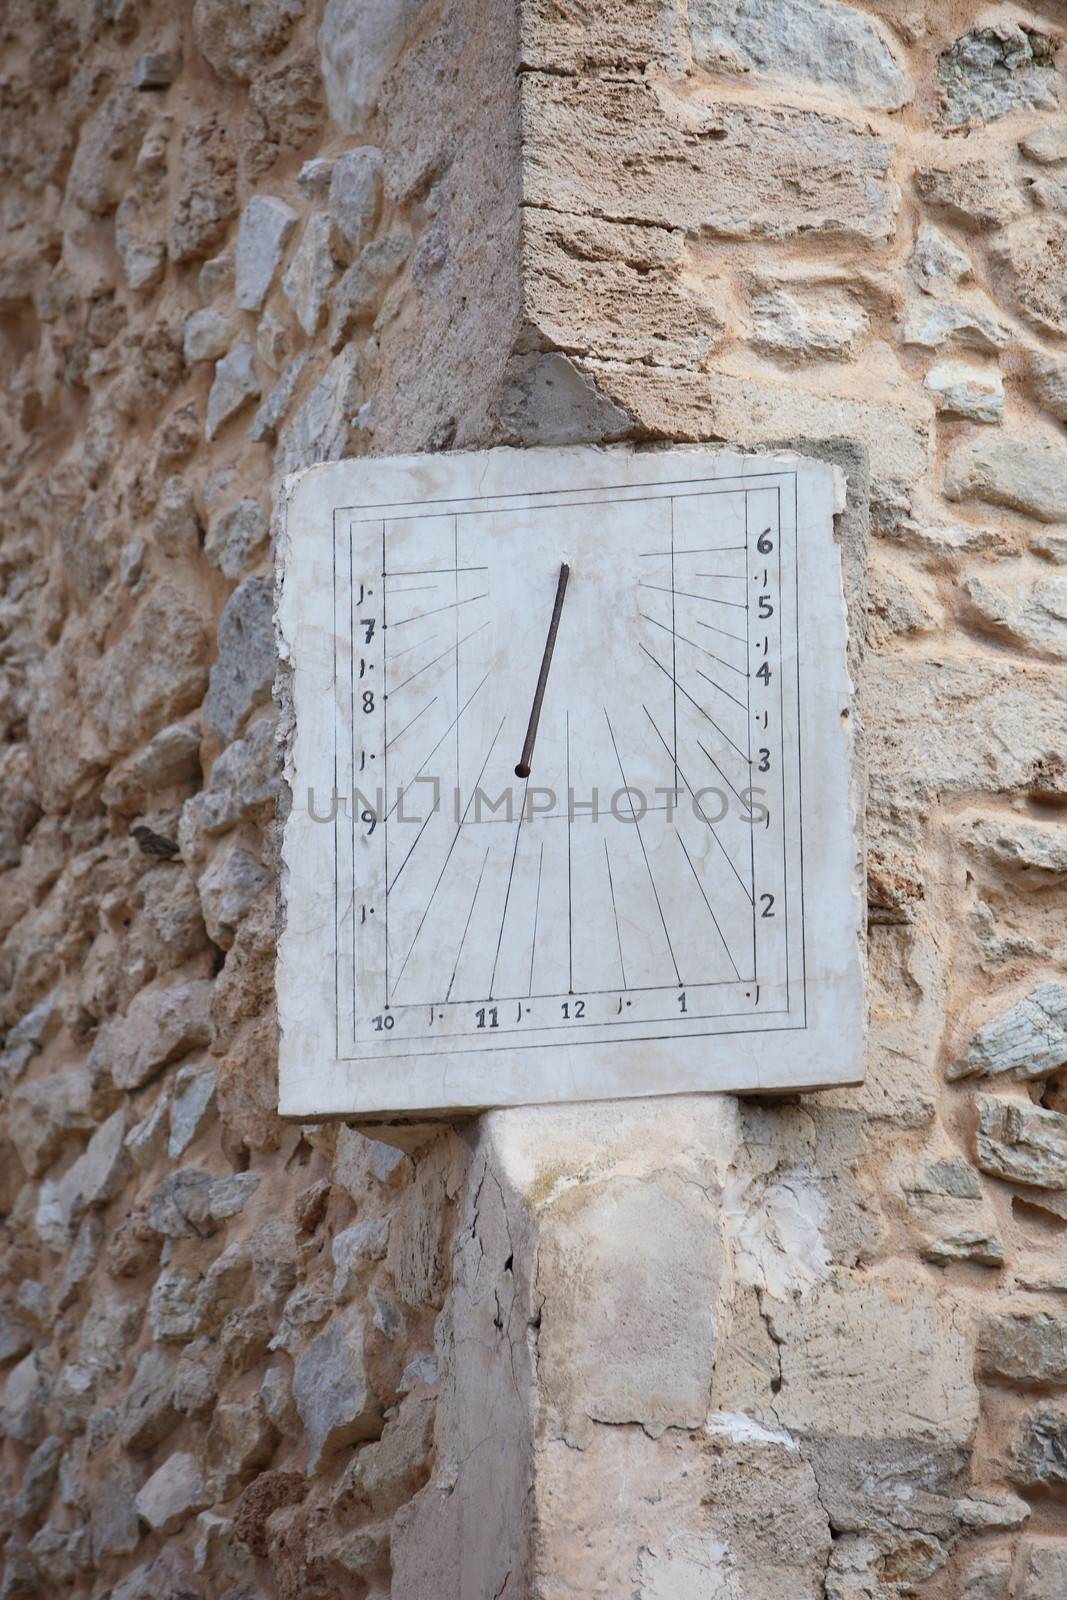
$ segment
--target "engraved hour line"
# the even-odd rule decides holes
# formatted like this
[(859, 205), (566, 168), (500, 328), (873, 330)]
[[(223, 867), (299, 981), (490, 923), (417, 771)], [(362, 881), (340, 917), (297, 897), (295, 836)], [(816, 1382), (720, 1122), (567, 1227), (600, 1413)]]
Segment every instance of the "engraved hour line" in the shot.
[(409, 960), (448, 866), (454, 848), (466, 819), (467, 814), (473, 801), (506, 719), (506, 712), (498, 726), (484, 760), (476, 783), (468, 800), (448, 850), (445, 860), (420, 920), (413, 939), (393, 987), (393, 993), (398, 988)]
[(435, 658), (418, 669), (402, 682), (389, 691), (391, 695), (396, 695), (413, 680), (457, 650), (459, 646), (466, 642), (489, 625), (487, 621), (448, 647)]
[(695, 594), (687, 591), (674, 591), (666, 587), (641, 581), (638, 586), (666, 594), (675, 594), (681, 598), (690, 598), (698, 601), (720, 605), (733, 609), (748, 610), (747, 605), (739, 602), (731, 602), (711, 596)]
[(443, 606), (406, 618), (392, 624), (393, 628), (405, 625), (415, 620), (423, 620), (431, 616), (469, 604), (488, 597), (488, 591), (481, 594), (463, 599), (457, 602), (451, 602)]
[[(451, 732), (490, 676), (488, 671), (471, 694), (458, 714), (448, 726), (435, 745), (428, 753), (414, 773), (409, 783), (413, 783), (421, 774), (424, 768)], [(399, 785), (397, 796), (382, 821), (386, 824), (400, 803), (400, 791), (406, 785)]]
[[(696, 549), (687, 548), (676, 549), (674, 553), (679, 556), (713, 553), (722, 553), (727, 551), (742, 550), (746, 546), (740, 545), (720, 547), (708, 547)], [(639, 559), (663, 557), (669, 555), (671, 551), (639, 552)]]
[(480, 889), (489, 853), (491, 847), (487, 846), (464, 927), (446, 995), (446, 1004), (450, 999), (468, 930), (470, 925)]
[(430, 643), (438, 636), (435, 634), (422, 641), (416, 641), (398, 651), (396, 651), (391, 659), (394, 661), (414, 649), (421, 648), (419, 647)]
[(418, 845), (427, 827), (435, 814), (432, 809), (423, 820), (417, 834), (408, 851), (396, 872), (391, 882), (387, 882), (386, 890), (387, 896), (395, 887), (404, 869)]
[(746, 651), (748, 642), (745, 638), (732, 634), (729, 631), (707, 623), (700, 619), (696, 619), (697, 625), (704, 627), (708, 630), (746, 646)]
[[(753, 898), (718, 835), (714, 826), (704, 812), (684, 771), (679, 766), (679, 773), (701, 818), (705, 822), (747, 899), (751, 903)], [(647, 708), (643, 705), (645, 713), (669, 757), (670, 753), (667, 743)]]
[(623, 786), (626, 790), (634, 823), (669, 951), (679, 985), (682, 986), (682, 980), (665, 920), (662, 907), (649, 862), (640, 826), (629, 790), (614, 734), (606, 707), (603, 707), (605, 717), (618, 764)]
[(614, 888), (607, 839), (603, 840), (607, 873), (618, 948), (623, 990), (628, 987), (626, 977)]
[[(700, 645), (686, 636), (676, 633), (675, 637), (681, 642), (685, 643), (696, 649), (718, 663), (739, 675), (746, 678), (750, 675), (743, 669), (739, 668)], [(667, 625), (655, 618), (643, 612), (639, 612), (640, 617), (669, 633), (672, 631)]]
[(746, 709), (745, 703), (739, 699), (720, 685), (707, 674), (700, 669), (696, 669), (697, 675), (701, 677), (720, 693), (737, 705), (741, 709)]
[(741, 805), (745, 804), (740, 794), (727, 775), (698, 739), (694, 741), (702, 753), (730, 789)]
[(414, 724), (431, 707), (436, 703), (439, 697), (435, 696), (433, 699), (423, 705), (413, 718), (396, 734), (390, 739), (386, 748), (391, 748)]
[[(682, 693), (716, 730), (724, 741), (734, 749), (740, 758), (750, 764), (745, 754), (721, 728), (710, 715), (688, 692), (683, 685), (677, 684)], [(656, 666), (670, 679), (671, 675), (668, 670), (645, 646), (641, 645), (641, 649)]]
[(531, 947), (529, 976), (527, 997), (532, 997), (532, 990), (536, 949), (541, 883), (543, 863), (544, 844), (542, 840), (540, 847), (537, 881), (535, 899), (535, 907)]
[(515, 834), (507, 885), (489, 986), (488, 999), (492, 1000), (497, 968), (515, 868), (519, 839), (526, 809), (526, 794), (530, 785), (527, 779)]
[(737, 979), (741, 981), (739, 970), (730, 950), (713, 908), (708, 898), (681, 834), (676, 829), (675, 833), (705, 904), (707, 908)]

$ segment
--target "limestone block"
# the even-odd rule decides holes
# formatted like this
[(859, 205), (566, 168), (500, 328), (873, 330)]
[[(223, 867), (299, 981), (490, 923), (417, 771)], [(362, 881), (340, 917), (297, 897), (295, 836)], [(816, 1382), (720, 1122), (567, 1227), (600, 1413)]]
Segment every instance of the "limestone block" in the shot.
[(198, 886), (205, 924), (210, 938), (223, 949), (228, 949), (233, 943), (238, 926), (250, 910), (261, 891), (272, 881), (272, 875), (251, 853), (238, 844), (231, 844), (220, 849), (200, 876)]
[(171, 1159), (177, 1159), (208, 1123), (214, 1113), (217, 1082), (217, 1070), (210, 1067), (187, 1065), (180, 1068), (175, 1076), (170, 1112), (168, 1152)]
[(93, 1556), (98, 1562), (109, 1556), (130, 1554), (142, 1538), (134, 1499), (142, 1479), (130, 1462), (120, 1458), (99, 1464), (89, 1483), (90, 1527), (90, 1540)]
[(155, 585), (116, 644), (104, 653), (85, 681), (82, 695), (110, 751), (118, 752), (156, 732), (160, 725), (192, 709), (202, 697), (207, 672), (203, 664), (206, 643), (201, 615), (182, 591), (165, 581)]
[(1044, 1312), (989, 1314), (982, 1318), (978, 1331), (978, 1358), (980, 1371), (984, 1376), (1010, 1380), (1017, 1383), (1067, 1384), (1067, 1320)]
[(253, 195), (241, 214), (235, 253), (235, 295), (237, 306), (248, 311), (257, 311), (261, 308), (282, 260), (287, 243), (298, 221), (298, 214), (279, 198), (267, 195)]
[(343, 152), (332, 165), (329, 184), (329, 212), (330, 234), (337, 259), (344, 265), (350, 264), (360, 253), (369, 240), (376, 221), (380, 204), (383, 166), (382, 152), (374, 146), (362, 146)]
[(575, 217), (529, 209), (524, 218), (526, 313), (550, 343), (570, 352), (595, 350), (605, 358), (671, 366), (701, 367), (708, 352), (720, 343), (725, 331), (723, 309), (714, 295), (694, 284), (682, 233), (608, 222), (601, 218)]
[(792, 361), (819, 360), (849, 360), (855, 355), (870, 327), (868, 313), (848, 291), (816, 282), (805, 284), (755, 278), (750, 281), (749, 304), (751, 319), (750, 342), (755, 349)]
[(153, 1231), (166, 1238), (206, 1236), (216, 1231), (219, 1224), (240, 1212), (260, 1184), (260, 1176), (249, 1171), (228, 1176), (215, 1176), (185, 1167), (172, 1173), (155, 1189), (148, 1203), (148, 1224)]
[(216, 364), (214, 380), (208, 398), (205, 428), (207, 439), (213, 439), (224, 424), (251, 400), (259, 397), (261, 389), (256, 373), (252, 347), (248, 344), (240, 344)]
[(1060, 1595), (1067, 1594), (1067, 1539), (1027, 1541), (1018, 1600), (1057, 1600)]
[(208, 1490), (194, 1456), (187, 1452), (178, 1452), (171, 1456), (149, 1477), (135, 1497), (135, 1505), (138, 1514), (154, 1532), (167, 1535), (177, 1532), (192, 1515), (210, 1503)]
[(1026, 208), (1021, 192), (1008, 165), (991, 159), (980, 158), (920, 168), (916, 171), (914, 181), (917, 192), (927, 203), (942, 209), (954, 220), (983, 229), (1000, 227), (1021, 216)]
[(126, 1147), (133, 1159), (142, 1170), (148, 1170), (165, 1150), (168, 1141), (169, 1110), (167, 1094), (163, 1092), (150, 1112), (126, 1136)]
[(304, 12), (304, 0), (196, 0), (193, 12), (193, 30), (197, 47), (219, 76), (226, 80), (248, 81), (285, 46), (296, 22)]
[(923, 384), (935, 395), (941, 412), (978, 422), (995, 423), (1002, 421), (1005, 409), (1003, 383), (999, 373), (993, 369), (974, 368), (958, 361), (939, 362), (927, 372)]
[(167, 245), (159, 227), (137, 194), (132, 192), (124, 195), (117, 208), (115, 222), (115, 244), (127, 283), (132, 291), (148, 291), (158, 286), (162, 279), (166, 263)]
[(249, 430), (249, 437), (254, 442), (274, 442), (278, 431), (288, 411), (300, 376), (309, 358), (309, 352), (303, 352), (288, 362), (266, 400), (258, 409)]
[(1057, 165), (1067, 161), (1067, 121), (1045, 122), (1023, 137), (1020, 142), (1020, 148), (1025, 156), (1042, 165)]
[(1003, 1264), (1005, 1253), (994, 1211), (985, 1200), (977, 1175), (968, 1163), (960, 1160), (946, 1159), (931, 1163), (917, 1173), (908, 1166), (901, 1178), (901, 1186), (909, 1211), (909, 1228), (924, 1259), (939, 1265), (965, 1260), (988, 1266)]
[(194, 1337), (201, 1326), (201, 1280), (184, 1272), (173, 1270), (161, 1273), (153, 1288), (149, 1303), (148, 1316), (153, 1338), (158, 1341), (184, 1342)]
[(320, 327), (329, 292), (337, 272), (330, 244), (331, 225), (328, 217), (319, 212), (308, 217), (300, 243), (283, 276), (282, 288), (303, 331), (310, 337), (314, 337)]
[(872, 109), (897, 110), (912, 98), (913, 85), (867, 14), (837, 0), (740, 0), (690, 0), (689, 13), (695, 62), (709, 70), (751, 73), (756, 79), (809, 85)]
[(1012, 889), (1025, 892), (1029, 889), (1039, 890), (1058, 882), (1067, 872), (1067, 831), (1061, 825), (1030, 823), (1013, 816), (1005, 817), (974, 814), (961, 819), (958, 837), (961, 847), (988, 868), (1010, 874)]
[(211, 669), (204, 709), (205, 721), (227, 742), (235, 736), (251, 709), (269, 698), (274, 676), (276, 657), (273, 618), (273, 590), (270, 582), (261, 578), (248, 578), (236, 589), (226, 604), (219, 625), (219, 657)]
[(248, 1401), (225, 1403), (218, 1406), (213, 1413), (205, 1444), (204, 1463), (214, 1499), (228, 1500), (255, 1476), (256, 1472), (269, 1464), (276, 1442), (276, 1433), (257, 1395)]
[(991, 241), (990, 253), (997, 271), (1024, 317), (1044, 332), (1059, 336), (1067, 334), (1067, 220), (1054, 216), (1028, 217)]
[(294, 1224), (287, 1218), (273, 1217), (260, 1224), (251, 1237), (252, 1260), (257, 1289), (260, 1296), (270, 1302), (292, 1289), (299, 1275), (300, 1261)]
[(165, 554), (172, 557), (197, 554), (200, 542), (200, 527), (192, 486), (183, 477), (171, 476), (164, 481), (159, 493), (151, 524), (152, 537)]
[(1054, 65), (1055, 42), (1046, 34), (1024, 30), (1017, 22), (1005, 20), (964, 35), (938, 57), (938, 71), (944, 106), (943, 119), (947, 127), (988, 123), (1019, 110), (1055, 110), (1060, 98), (1059, 76)]
[(975, 500), (1021, 512), (1043, 522), (1067, 521), (1067, 448), (1059, 437), (1034, 429), (1006, 429), (972, 438), (958, 447), (949, 458), (945, 471), (945, 494), (954, 501)]
[(923, 222), (919, 226), (909, 264), (909, 271), (919, 288), (928, 293), (955, 288), (959, 284), (969, 281), (973, 276), (973, 267), (969, 257), (952, 239), (931, 223)]
[(433, 1398), (410, 1396), (402, 1402), (395, 1417), (387, 1423), (380, 1440), (359, 1450), (348, 1465), (334, 1493), (334, 1504), (342, 1515), (353, 1508), (379, 1516), (386, 1516), (415, 1494), (427, 1478), (433, 1450), (436, 1404)]
[(121, 1107), (94, 1132), (85, 1150), (59, 1180), (44, 1180), (39, 1195), (36, 1219), (38, 1235), (58, 1252), (68, 1246), (73, 1232), (85, 1212), (106, 1205), (118, 1192), (126, 1178), (128, 1158), (125, 1151), (126, 1109)]
[(961, 1581), (961, 1600), (1008, 1600), (1013, 1565), (1011, 1552), (998, 1551), (971, 1561), (963, 1571)]
[(187, 365), (200, 361), (215, 360), (223, 356), (229, 347), (232, 337), (232, 324), (228, 318), (212, 306), (207, 306), (187, 317), (183, 331), (183, 354)]
[(61, 1151), (64, 1144), (74, 1135), (90, 1133), (96, 1125), (90, 1076), (83, 1068), (22, 1083), (10, 1096), (7, 1124), (9, 1134), (22, 1166), (31, 1177), (40, 1176)]
[(354, 346), (347, 346), (334, 360), (296, 413), (279, 433), (275, 469), (283, 474), (311, 465), (340, 458), (348, 451), (359, 410), (365, 395), (359, 354)]
[(994, 352), (1008, 347), (1013, 337), (1010, 327), (997, 316), (991, 303), (975, 295), (967, 302), (930, 296), (915, 299), (906, 309), (901, 322), (901, 336), (903, 344), (936, 350), (946, 344), (955, 344), (985, 352)]
[(948, 1067), (949, 1078), (959, 1078), (973, 1075), (996, 1076), (1009, 1073), (1025, 1079), (1044, 1076), (1067, 1063), (1067, 988), (1051, 981), (1039, 985), (1022, 1000), (994, 1016), (976, 1032), (965, 1055)]
[(299, 56), (271, 72), (259, 74), (252, 81), (240, 138), (243, 169), (247, 177), (253, 179), (270, 168), (282, 151), (296, 150), (321, 135), (324, 124), (323, 88), (317, 57), (309, 53)]
[(94, 216), (104, 215), (116, 207), (127, 186), (133, 161), (148, 123), (149, 111), (143, 99), (131, 88), (123, 87), (107, 95), (83, 125), (67, 181), (67, 197)]
[(148, 1452), (175, 1430), (182, 1416), (174, 1403), (175, 1357), (165, 1349), (153, 1345), (142, 1353), (121, 1409), (118, 1432), (124, 1446), (133, 1452)]
[(369, 243), (342, 276), (334, 291), (329, 330), (329, 345), (335, 352), (352, 334), (357, 325), (372, 318), (377, 311), (390, 284), (411, 253), (412, 237), (405, 231), (395, 231)]
[(415, 26), (426, 0), (367, 0), (356, 7), (347, 0), (327, 0), (319, 35), (322, 74), (331, 118), (341, 132), (360, 136), (375, 111), (382, 84), (400, 55), (405, 40)]
[(1067, 581), (1061, 575), (1041, 579), (1029, 585), (1005, 584), (974, 578), (967, 580), (963, 586), (962, 616), (965, 621), (1032, 655), (1055, 661), (1067, 660)]
[(892, 151), (888, 142), (833, 116), (800, 110), (776, 110), (674, 98), (645, 84), (608, 79), (580, 80), (532, 73), (522, 79), (525, 149), (524, 198), (529, 204), (577, 214), (593, 213), (621, 221), (651, 223), (728, 237), (786, 239), (800, 234), (877, 241), (891, 236), (900, 195), (888, 171)]
[(151, 1081), (165, 1065), (211, 1040), (209, 1008), (211, 985), (206, 979), (167, 988), (141, 991), (130, 1003), (125, 1016), (110, 1023), (101, 1031), (93, 1048), (92, 1060), (102, 1070), (108, 1072), (116, 1088), (127, 1090), (138, 1088)]
[(1026, 1488), (1059, 1491), (1067, 1490), (1067, 1410), (1044, 1403), (1035, 1407), (1024, 1415), (1017, 1430), (1009, 1459), (1009, 1472), (1014, 1481)]
[(205, 303), (209, 303), (233, 288), (235, 272), (233, 254), (227, 253), (205, 261), (200, 269), (197, 280), (200, 297)]
[(333, 1293), (338, 1302), (343, 1302), (353, 1297), (366, 1270), (373, 1262), (384, 1259), (388, 1243), (389, 1225), (388, 1218), (368, 1218), (351, 1225), (334, 1236), (331, 1247), (335, 1270), (333, 1286)]
[(982, 1096), (977, 1100), (978, 1120), (976, 1141), (978, 1165), (985, 1171), (1006, 1181), (1052, 1190), (1067, 1190), (1067, 1116), (1019, 1101)]
[(1067, 421), (1067, 358), (1046, 351), (1032, 350), (1027, 352), (1027, 364), (1031, 386), (1042, 404), (1061, 421)]
[[(911, 1276), (882, 1284), (841, 1278), (819, 1286), (805, 1298), (771, 1307), (773, 1333), (781, 1348), (781, 1388), (774, 1407), (782, 1426), (803, 1435), (871, 1440), (895, 1440), (912, 1436), (944, 1446), (966, 1445), (972, 1439), (979, 1412), (968, 1341), (955, 1319), (953, 1302), (930, 1287), (926, 1278)], [(898, 1397), (905, 1392), (910, 1398), (906, 1416), (901, 1413)], [(847, 1363), (840, 1360), (843, 1347), (850, 1351)]]
[(322, 1461), (345, 1445), (377, 1437), (381, 1431), (381, 1409), (367, 1376), (364, 1351), (365, 1329), (362, 1309), (349, 1307), (335, 1314), (325, 1331), (312, 1340), (297, 1360), (293, 1377), (293, 1397), (308, 1437), (308, 1474), (314, 1473)]
[(253, 723), (245, 737), (230, 744), (215, 761), (207, 787), (185, 803), (179, 825), (179, 839), (183, 854), (189, 862), (199, 860), (204, 852), (205, 840), (224, 832), (239, 822), (265, 813), (274, 804), (280, 773), (280, 756), (276, 740), (276, 726), (272, 718), (264, 717)]
[(33, 1524), (39, 1521), (49, 1504), (55, 1487), (64, 1446), (61, 1439), (53, 1435), (40, 1442), (26, 1463), (21, 1476), (21, 1483), (14, 1508), (16, 1522)]
[(297, 174), (297, 185), (301, 192), (308, 200), (315, 201), (323, 200), (328, 196), (333, 164), (333, 158), (314, 158), (303, 163)]

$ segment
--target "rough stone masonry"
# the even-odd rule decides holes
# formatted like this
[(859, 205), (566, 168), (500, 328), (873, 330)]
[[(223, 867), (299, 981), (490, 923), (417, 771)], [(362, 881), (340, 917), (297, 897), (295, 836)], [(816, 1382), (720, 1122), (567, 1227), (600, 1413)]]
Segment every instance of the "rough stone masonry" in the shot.
[[(602, 1594), (648, 1600), (1062, 1600), (1067, 1590), (1067, 748), (1067, 93), (1063, 7), (865, 0), (7, 0), (0, 10), (0, 362), (0, 1030), (0, 1519), (4, 1596), (559, 1600)], [(613, 439), (785, 445), (836, 459), (850, 478), (853, 651), (866, 742), (871, 1036), (867, 1086), (788, 1103), (713, 1102), (575, 1117), (546, 1129), (537, 1111), (376, 1137), (344, 1125), (286, 1126), (275, 1116), (273, 962), (284, 679), (275, 691), (271, 547), (283, 474), (344, 454)]]

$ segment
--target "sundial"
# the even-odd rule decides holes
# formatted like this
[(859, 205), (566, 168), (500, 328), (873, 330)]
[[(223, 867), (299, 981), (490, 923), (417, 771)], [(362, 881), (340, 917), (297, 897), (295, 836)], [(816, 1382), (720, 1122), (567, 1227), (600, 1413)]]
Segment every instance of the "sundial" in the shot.
[(292, 666), (296, 727), (290, 755), (292, 803), (284, 838), (285, 918), (279, 960), (282, 1112), (293, 1115), (406, 1113), (681, 1092), (787, 1090), (854, 1082), (862, 1076), (863, 1002), (856, 853), (850, 806), (850, 697), (832, 469), (820, 463), (702, 449), (651, 451), (573, 448), (359, 460), (316, 467), (290, 484), (279, 611), (283, 647)]

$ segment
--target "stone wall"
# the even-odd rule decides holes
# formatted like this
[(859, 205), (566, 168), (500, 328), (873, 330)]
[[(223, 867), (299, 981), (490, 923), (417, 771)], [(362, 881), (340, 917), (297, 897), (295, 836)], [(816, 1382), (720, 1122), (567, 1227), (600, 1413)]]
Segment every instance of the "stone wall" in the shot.
[[(0, 699), (0, 1514), (5, 1593), (146, 1596), (640, 1596), (642, 1600), (1059, 1600), (1067, 1590), (1067, 1058), (1064, 669), (1067, 652), (1067, 122), (1062, 9), (804, 0), (327, 0), (9, 0), (2, 12)], [(283, 474), (346, 453), (626, 438), (788, 445), (839, 460), (850, 477), (850, 545), (868, 544), (866, 579), (851, 586), (858, 690), (868, 753), (871, 1039), (867, 1086), (784, 1104), (720, 1102), (545, 1119), (517, 1112), (457, 1130), (285, 1126), (276, 1116), (272, 1003), (278, 768), (270, 535)]]

